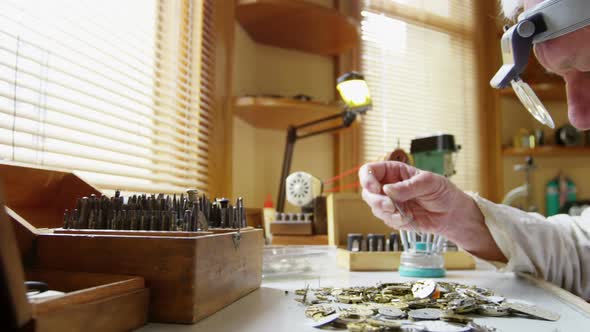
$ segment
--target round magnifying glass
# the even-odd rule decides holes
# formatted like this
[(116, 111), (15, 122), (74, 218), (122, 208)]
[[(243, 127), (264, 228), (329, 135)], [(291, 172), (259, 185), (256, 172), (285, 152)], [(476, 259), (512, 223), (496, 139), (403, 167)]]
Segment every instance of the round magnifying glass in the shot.
[(554, 122), (551, 116), (530, 86), (519, 78), (511, 81), (511, 84), (513, 89), (521, 102), (532, 116), (540, 122), (545, 125), (553, 129), (555, 126)]

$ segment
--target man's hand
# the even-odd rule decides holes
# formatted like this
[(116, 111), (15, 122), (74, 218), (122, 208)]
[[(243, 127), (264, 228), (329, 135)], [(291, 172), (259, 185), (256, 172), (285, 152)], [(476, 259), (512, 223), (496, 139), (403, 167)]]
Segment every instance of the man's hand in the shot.
[[(505, 259), (499, 250), (484, 222), (484, 217), (472, 198), (459, 189), (446, 178), (427, 171), (423, 171), (403, 163), (391, 161), (368, 163), (359, 169), (360, 182), (363, 189), (362, 194), (363, 198), (371, 208), (374, 215), (381, 219), (388, 225), (394, 228), (428, 232), (440, 234), (467, 250), (483, 258), (498, 260)], [(396, 209), (395, 203), (402, 209), (401, 213)]]

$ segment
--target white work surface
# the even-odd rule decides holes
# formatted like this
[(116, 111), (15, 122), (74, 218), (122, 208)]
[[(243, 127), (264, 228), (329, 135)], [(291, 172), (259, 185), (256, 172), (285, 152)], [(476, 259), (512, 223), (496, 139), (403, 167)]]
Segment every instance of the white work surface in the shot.
[[(318, 287), (318, 282), (322, 286), (344, 287), (349, 286), (370, 286), (380, 282), (399, 282), (413, 279), (401, 277), (397, 272), (350, 272), (336, 266), (335, 249), (330, 249), (327, 254), (321, 258), (321, 265), (316, 271), (292, 275), (265, 277), (260, 288), (213, 315), (193, 325), (157, 324), (152, 322), (138, 331), (161, 331), (179, 332), (184, 331), (226, 331), (255, 332), (278, 331), (286, 332), (293, 331), (322, 331), (309, 326), (313, 321), (304, 316), (305, 307), (294, 300), (294, 290), (304, 288), (307, 283), (312, 288)], [(533, 303), (560, 314), (561, 318), (555, 322), (530, 319), (519, 317), (487, 317), (472, 315), (477, 323), (493, 327), (505, 332), (518, 331), (552, 332), (559, 331), (590, 331), (590, 304), (581, 301), (568, 293), (552, 291), (546, 287), (540, 288), (528, 279), (509, 273), (501, 273), (490, 270), (476, 270), (472, 271), (448, 271), (444, 280), (468, 284), (473, 284), (494, 290), (497, 294), (513, 299), (518, 299)]]

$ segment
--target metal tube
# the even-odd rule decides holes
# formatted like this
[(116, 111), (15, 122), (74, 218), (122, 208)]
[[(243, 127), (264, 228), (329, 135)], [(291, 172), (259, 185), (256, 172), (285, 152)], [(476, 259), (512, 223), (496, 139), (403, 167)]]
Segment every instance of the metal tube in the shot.
[(409, 250), (409, 247), (406, 235), (406, 231), (402, 230), (399, 230), (404, 252)]
[(340, 126), (336, 126), (321, 130), (314, 132), (309, 133), (296, 137), (299, 139), (307, 138), (310, 137), (325, 133), (339, 130), (347, 127), (343, 125), (338, 125)]
[(342, 118), (345, 112), (341, 112), (343, 113), (336, 114), (315, 120), (299, 125), (295, 126), (296, 129), (299, 129), (307, 127), (324, 122), (335, 119), (340, 118)]
[(284, 212), (285, 197), (286, 193), (285, 194), (286, 187), (285, 181), (290, 171), (291, 164), (294, 147), (297, 137), (296, 128), (291, 125), (288, 129), (282, 168), (279, 186), (279, 189), (277, 203), (277, 212)]

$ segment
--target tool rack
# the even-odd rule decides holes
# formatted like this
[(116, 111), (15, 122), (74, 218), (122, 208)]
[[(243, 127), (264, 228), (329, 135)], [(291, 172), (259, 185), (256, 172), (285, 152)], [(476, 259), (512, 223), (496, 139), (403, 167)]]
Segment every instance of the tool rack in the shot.
[(146, 231), (114, 230), (78, 230), (62, 229), (64, 210), (74, 206), (77, 198), (100, 193), (73, 173), (40, 168), (31, 168), (14, 165), (0, 164), (0, 180), (4, 183), (7, 212), (14, 225), (17, 242), (25, 267), (92, 273), (105, 273), (138, 276), (144, 279), (150, 292), (148, 320), (158, 322), (193, 323), (216, 312), (259, 287), (261, 283), (263, 238), (262, 230), (249, 227), (242, 228), (239, 233), (234, 229), (210, 229), (206, 232)]

